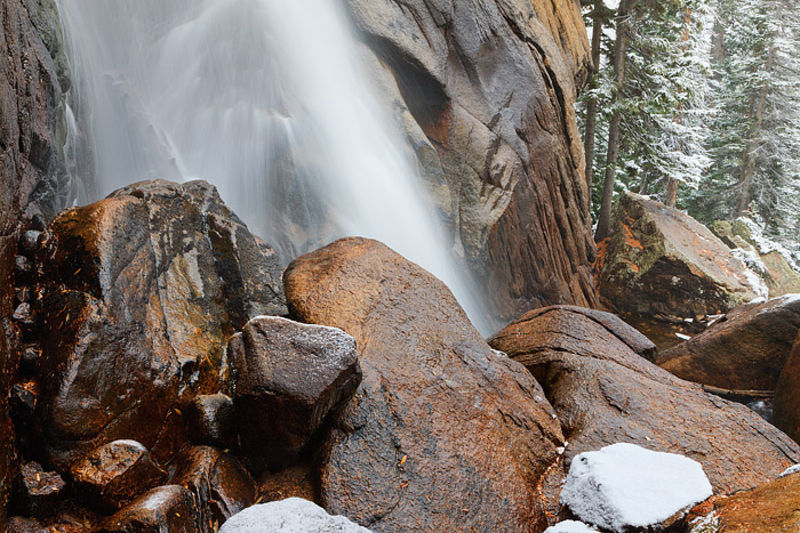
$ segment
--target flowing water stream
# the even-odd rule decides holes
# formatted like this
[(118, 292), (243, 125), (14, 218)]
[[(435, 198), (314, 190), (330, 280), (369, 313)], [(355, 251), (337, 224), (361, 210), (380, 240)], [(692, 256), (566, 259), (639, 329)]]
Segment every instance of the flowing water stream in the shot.
[(337, 1), (326, 0), (57, 0), (66, 34), (73, 87), (70, 97), (68, 155), (73, 173), (83, 180), (86, 191), (82, 200), (91, 201), (132, 182), (156, 178), (179, 180), (202, 178), (215, 184), (226, 202), (247, 222), (251, 229), (276, 247), (285, 260), (346, 234), (377, 238), (446, 281), (479, 328), (485, 329), (483, 314), (469, 288), (466, 275), (451, 255), (451, 247), (428, 199), (416, 165), (363, 63), (363, 51)]

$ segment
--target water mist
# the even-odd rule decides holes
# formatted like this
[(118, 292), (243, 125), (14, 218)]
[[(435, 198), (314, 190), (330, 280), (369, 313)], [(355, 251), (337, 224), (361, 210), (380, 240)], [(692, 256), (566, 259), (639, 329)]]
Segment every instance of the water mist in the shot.
[(70, 148), (74, 173), (92, 177), (86, 201), (94, 200), (136, 180), (159, 178), (178, 180), (204, 178), (217, 186), (224, 200), (286, 259), (347, 234), (376, 238), (446, 281), (479, 328), (486, 330), (485, 317), (468, 287), (467, 276), (451, 257), (449, 243), (428, 199), (416, 165), (362, 61), (363, 52), (337, 2), (329, 0), (57, 0), (67, 36), (72, 76)]

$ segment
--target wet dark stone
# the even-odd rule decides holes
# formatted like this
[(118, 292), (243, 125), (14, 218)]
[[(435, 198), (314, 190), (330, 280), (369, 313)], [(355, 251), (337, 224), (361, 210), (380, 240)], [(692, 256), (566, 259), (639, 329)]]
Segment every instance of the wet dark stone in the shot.
[(199, 512), (194, 497), (190, 491), (179, 485), (169, 485), (155, 488), (140, 497), (105, 521), (94, 533), (197, 533), (201, 531), (197, 522)]
[(236, 443), (236, 430), (234, 402), (230, 397), (221, 393), (210, 395), (200, 395), (195, 398), (186, 410), (186, 415), (189, 427), (190, 439), (197, 444), (204, 444), (224, 449), (228, 449), (234, 447)]
[(39, 246), (39, 239), (41, 235), (41, 231), (33, 230), (28, 230), (23, 233), (20, 239), (20, 249), (23, 253), (32, 258), (35, 254)]
[(17, 493), (19, 504), (26, 513), (32, 516), (41, 517), (50, 515), (54, 513), (57, 505), (63, 494), (66, 484), (58, 473), (45, 471), (40, 464), (33, 462), (24, 464), (20, 471)]
[(176, 460), (176, 468), (170, 482), (174, 484), (179, 484), (192, 492), (196, 497), (196, 501), (199, 507), (201, 530), (205, 533), (214, 533), (228, 518), (255, 503), (257, 490), (253, 478), (235, 457), (209, 446), (196, 446), (182, 453)]
[(233, 387), (242, 445), (249, 459), (256, 469), (286, 464), (296, 459), (331, 412), (352, 396), (361, 380), (361, 374), (355, 340), (342, 330), (324, 326), (303, 324), (279, 317), (259, 317), (250, 321), (241, 332), (231, 337), (228, 353), (233, 369)]
[(114, 511), (123, 507), (145, 491), (166, 481), (167, 473), (157, 465), (146, 448), (140, 443), (130, 440), (119, 440), (107, 444), (96, 449), (72, 467), (71, 474), (77, 488), (88, 502), (103, 511)]

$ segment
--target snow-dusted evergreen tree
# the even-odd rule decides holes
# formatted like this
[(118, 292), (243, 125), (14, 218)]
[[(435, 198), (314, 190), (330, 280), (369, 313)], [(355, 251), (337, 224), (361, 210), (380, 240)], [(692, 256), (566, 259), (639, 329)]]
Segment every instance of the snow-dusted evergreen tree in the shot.
[(677, 184), (683, 184), (696, 189), (711, 162), (706, 151), (708, 115), (706, 100), (709, 88), (710, 64), (708, 60), (710, 47), (710, 18), (706, 0), (664, 0), (657, 2), (646, 2), (637, 22), (631, 44), (630, 63), (631, 94), (628, 101), (632, 112), (626, 114), (626, 122), (632, 142), (627, 143), (628, 166), (636, 168), (640, 172), (639, 188), (641, 192), (656, 192), (669, 204), (674, 205)]
[[(708, 51), (711, 39), (706, 28), (709, 18), (705, 0), (674, 0), (650, 1), (640, 0), (632, 5), (628, 17), (629, 39), (626, 52), (626, 77), (618, 96), (611, 60), (605, 59), (591, 91), (584, 96), (584, 100), (597, 99), (599, 111), (594, 151), (595, 177), (606, 167), (608, 131), (615, 112), (620, 114), (621, 139), (613, 175), (616, 191), (627, 189), (645, 192), (658, 192), (665, 199), (667, 186), (672, 180), (695, 188), (702, 178), (710, 162), (706, 154), (707, 120), (706, 98), (709, 75)], [(613, 32), (607, 32), (604, 50), (605, 57), (610, 59), (617, 35)], [(598, 193), (601, 186), (595, 179), (595, 206), (601, 199)]]
[[(583, 0), (588, 24), (594, 24), (600, 12), (604, 26), (599, 73), (580, 103), (579, 112), (584, 112), (593, 99), (597, 104), (593, 151), (595, 213), (602, 222), (603, 173), (608, 169), (608, 154), (614, 154), (614, 164), (605, 175), (613, 193), (626, 189), (657, 195), (669, 205), (677, 196), (677, 204), (705, 223), (744, 215), (756, 221), (767, 234), (800, 241), (800, 2), (793, 0), (633, 0), (623, 3), (627, 16), (620, 19), (617, 1), (607, 0), (601, 10), (595, 0)], [(624, 83), (619, 88), (613, 62), (618, 27), (626, 28)], [(617, 150), (608, 150), (608, 139), (614, 139), (615, 115), (619, 121)], [(675, 184), (685, 183), (675, 195)]]
[(747, 215), (759, 221), (769, 233), (795, 237), (800, 221), (800, 75), (800, 6), (791, 0), (719, 0), (717, 6), (715, 77), (717, 81), (714, 96), (715, 112), (711, 124), (712, 134), (709, 140), (710, 153), (713, 163), (699, 192), (690, 199), (691, 213), (705, 221)]

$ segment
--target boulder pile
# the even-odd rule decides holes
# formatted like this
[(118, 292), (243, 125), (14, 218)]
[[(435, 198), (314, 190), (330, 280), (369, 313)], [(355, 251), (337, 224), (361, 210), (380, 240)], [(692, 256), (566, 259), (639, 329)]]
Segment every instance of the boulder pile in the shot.
[[(477, 332), (445, 284), (377, 241), (347, 237), (297, 259), (282, 274), (272, 251), (229, 211), (209, 184), (155, 181), (132, 185), (97, 203), (63, 212), (29, 244), (28, 307), (19, 313), (29, 323), (18, 382), (11, 400), (21, 467), (6, 483), (11, 499), (8, 532), (202, 533), (248, 531), (407, 531), (606, 531), (665, 527), (688, 532), (690, 520), (715, 510), (714, 499), (690, 513), (687, 508), (715, 491), (720, 515), (731, 524), (746, 523), (728, 498), (751, 498), (753, 508), (763, 504), (777, 476), (800, 461), (800, 446), (747, 408), (721, 399), (653, 364), (656, 346), (614, 314), (572, 306), (548, 307), (527, 313), (487, 341)], [(605, 522), (597, 510), (622, 501), (607, 491), (608, 501), (576, 505), (569, 480), (581, 479), (582, 461), (607, 455), (610, 450), (636, 451), (635, 458), (647, 457), (662, 474), (681, 472), (681, 498), (633, 478), (632, 468), (612, 467), (613, 480), (582, 483), (582, 487), (636, 487), (638, 501), (647, 502), (647, 524), (622, 512), (620, 521)], [(790, 520), (787, 504), (767, 511), (778, 520)]]

